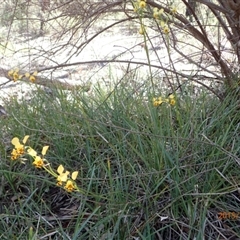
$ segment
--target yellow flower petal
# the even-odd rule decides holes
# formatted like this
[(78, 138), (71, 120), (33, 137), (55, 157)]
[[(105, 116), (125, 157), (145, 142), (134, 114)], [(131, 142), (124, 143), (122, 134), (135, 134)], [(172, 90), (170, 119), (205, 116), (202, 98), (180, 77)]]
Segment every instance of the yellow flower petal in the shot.
[(140, 9), (141, 8), (145, 8), (146, 6), (146, 2), (144, 1), (140, 1), (139, 4)]
[(163, 29), (166, 25), (167, 24), (163, 21), (160, 21), (160, 25)]
[(71, 172), (67, 171), (66, 172), (61, 174), (57, 177), (57, 181), (66, 182), (68, 178), (68, 176), (70, 173)]
[(37, 156), (37, 152), (33, 149), (31, 148), (30, 147), (27, 151), (30, 156), (35, 157)]
[(174, 5), (171, 9), (171, 11), (174, 15), (175, 14), (177, 13), (177, 9)]
[(13, 76), (13, 72), (15, 71), (11, 70), (9, 71), (8, 72), (8, 76), (11, 77)]
[(25, 73), (25, 77), (29, 78), (30, 77), (30, 73)]
[(57, 172), (60, 174), (62, 174), (64, 170), (64, 167), (61, 165), (59, 165), (58, 169), (57, 167)]
[(143, 26), (141, 26), (139, 30), (139, 34), (144, 35), (145, 31), (145, 27)]
[(165, 11), (164, 10), (162, 7), (159, 11), (159, 14), (161, 14)]
[(44, 146), (42, 150), (42, 155), (44, 156), (46, 153), (49, 147), (50, 146)]
[(19, 76), (17, 72), (14, 72), (13, 75), (13, 80), (16, 81), (19, 79)]
[(29, 137), (29, 135), (26, 135), (23, 140), (24, 145), (27, 141)]
[(169, 30), (168, 26), (166, 26), (163, 28), (163, 32), (166, 34), (168, 34), (170, 32), (170, 28)]
[(29, 79), (32, 83), (35, 82), (36, 79), (32, 74), (29, 78)]
[(14, 137), (11, 142), (16, 148), (20, 146), (22, 146), (22, 144), (20, 144), (20, 142), (18, 138), (16, 137)]
[(159, 14), (158, 12), (153, 12), (153, 16), (156, 20), (158, 18)]
[(176, 103), (175, 99), (170, 99), (169, 101), (170, 105), (174, 106)]
[(60, 182), (66, 182), (68, 178), (68, 175), (71, 173), (68, 171), (67, 170), (64, 174), (64, 167), (61, 165), (60, 164), (57, 170), (57, 171), (59, 174), (58, 178), (57, 176), (57, 181)]
[(78, 175), (78, 171), (74, 171), (71, 176), (71, 177), (74, 181), (76, 179)]
[(11, 160), (15, 160), (19, 158), (20, 157), (19, 152), (17, 149), (13, 149), (11, 153)]

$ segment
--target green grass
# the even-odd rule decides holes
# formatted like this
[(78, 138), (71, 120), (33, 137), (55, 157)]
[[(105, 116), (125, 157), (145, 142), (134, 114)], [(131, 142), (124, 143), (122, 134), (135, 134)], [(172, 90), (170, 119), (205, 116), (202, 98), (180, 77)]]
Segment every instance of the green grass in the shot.
[[(240, 147), (239, 126), (240, 118), (238, 97), (229, 96), (222, 102), (204, 91), (196, 97), (183, 93), (177, 93), (177, 103), (174, 107), (164, 104), (158, 107), (152, 106), (152, 93), (136, 94), (132, 89), (119, 85), (110, 93), (98, 88), (90, 95), (79, 92), (74, 93), (70, 101), (67, 92), (59, 90), (50, 95), (40, 89), (34, 92), (30, 101), (24, 100), (20, 103), (14, 100), (5, 104), (10, 116), (1, 120), (0, 172), (1, 176), (0, 193), (0, 239), (178, 239), (228, 239), (234, 236), (240, 238), (239, 219), (218, 219), (218, 212), (240, 212), (238, 185), (239, 179)], [(61, 163), (70, 171), (79, 170), (77, 182), (82, 192), (69, 194), (57, 187), (55, 179), (42, 170), (34, 169), (29, 159), (24, 165), (10, 160), (11, 140), (14, 136), (22, 139), (26, 135), (31, 135), (27, 143), (40, 152), (44, 145), (50, 145), (46, 157), (55, 170)]]

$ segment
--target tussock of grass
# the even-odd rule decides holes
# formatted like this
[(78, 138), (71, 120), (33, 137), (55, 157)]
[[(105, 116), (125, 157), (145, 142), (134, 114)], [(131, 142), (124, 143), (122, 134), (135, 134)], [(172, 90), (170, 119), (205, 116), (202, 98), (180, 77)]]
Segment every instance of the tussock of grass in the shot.
[[(8, 136), (9, 142), (3, 141), (1, 145), (1, 182), (0, 233), (1, 239), (131, 239), (135, 238), (144, 239), (213, 239), (240, 237), (239, 220), (227, 219), (220, 220), (218, 216), (220, 212), (240, 212), (238, 187), (240, 155), (239, 120), (239, 104), (233, 96), (228, 97), (222, 102), (203, 93), (194, 98), (185, 94), (178, 93), (176, 107), (165, 104), (155, 108), (152, 104), (152, 95), (145, 96), (133, 94), (130, 89), (118, 86), (113, 92), (107, 93), (100, 89), (96, 89), (89, 95), (79, 92), (74, 93), (70, 100), (66, 92), (58, 90), (50, 95), (39, 89), (32, 97), (30, 101), (23, 100), (20, 104), (13, 100), (6, 106), (10, 115), (0, 122), (1, 128), (5, 130), (0, 133), (2, 139)], [(55, 181), (43, 171), (34, 169), (29, 160), (25, 165), (10, 161), (10, 141), (15, 136), (21, 138), (30, 134), (29, 145), (40, 151), (43, 145), (51, 146), (46, 157), (54, 169), (62, 163), (69, 171), (79, 169), (78, 184), (84, 192), (69, 194), (55, 185)]]

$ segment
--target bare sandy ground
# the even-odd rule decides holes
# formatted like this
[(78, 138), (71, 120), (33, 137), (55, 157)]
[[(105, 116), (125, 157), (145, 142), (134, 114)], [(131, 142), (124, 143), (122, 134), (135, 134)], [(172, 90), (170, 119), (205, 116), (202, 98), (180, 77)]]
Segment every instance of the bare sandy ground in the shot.
[[(9, 43), (7, 49), (0, 52), (0, 64), (6, 69), (11, 69), (20, 68), (23, 72), (32, 71), (39, 71), (39, 76), (60, 81), (65, 82), (71, 85), (78, 85), (82, 86), (87, 85), (99, 85), (111, 88), (130, 71), (128, 76), (133, 82), (141, 84), (143, 82), (149, 80), (150, 70), (147, 65), (148, 61), (155, 67), (151, 68), (153, 79), (157, 83), (160, 88), (163, 87), (163, 82), (166, 72), (160, 68), (171, 68), (172, 61), (176, 70), (180, 73), (185, 73), (190, 75), (199, 72), (197, 66), (189, 63), (178, 54), (173, 51), (169, 52), (169, 49), (161, 42), (159, 42), (159, 37), (155, 36), (151, 37), (151, 45), (149, 41), (146, 46), (142, 35), (138, 34), (138, 28), (129, 31), (122, 29), (112, 30), (97, 37), (87, 44), (80, 52), (78, 48), (82, 42), (78, 39), (73, 40), (73, 44), (69, 44), (69, 35), (59, 41), (51, 36), (47, 35), (31, 40), (29, 40), (22, 36)], [(3, 104), (4, 100), (14, 97), (19, 100), (28, 98), (29, 91), (34, 91), (37, 87), (33, 84), (19, 81), (5, 83), (9, 80), (1, 76), (0, 81), (0, 104)], [(171, 53), (171, 59), (168, 57)], [(184, 48), (183, 51), (188, 51)], [(214, 72), (214, 67), (211, 71)], [(211, 73), (205, 73), (206, 75)]]

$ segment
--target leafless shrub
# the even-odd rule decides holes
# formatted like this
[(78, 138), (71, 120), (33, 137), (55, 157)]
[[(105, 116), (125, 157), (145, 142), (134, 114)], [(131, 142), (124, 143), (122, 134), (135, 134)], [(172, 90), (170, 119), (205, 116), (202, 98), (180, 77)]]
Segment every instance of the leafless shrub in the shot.
[[(185, 82), (191, 80), (207, 88), (219, 96), (212, 85), (203, 81), (207, 79), (209, 83), (221, 82), (231, 89), (236, 88), (238, 76), (240, 59), (240, 28), (239, 24), (240, 4), (238, 0), (217, 0), (213, 1), (203, 0), (174, 0), (170, 6), (170, 1), (160, 0), (156, 1), (148, 0), (141, 17), (134, 11), (134, 1), (110, 0), (101, 1), (93, 0), (88, 1), (72, 0), (60, 0), (56, 1), (44, 0), (25, 0), (20, 1), (12, 0), (10, 5), (9, 0), (3, 3), (2, 11), (13, 8), (14, 16), (8, 11), (9, 17), (9, 26), (5, 42), (24, 42), (28, 44), (28, 50), (22, 54), (22, 60), (17, 63), (21, 69), (38, 70), (38, 72), (47, 73), (61, 69), (68, 69), (85, 64), (98, 64), (102, 66), (112, 63), (118, 63), (126, 66), (125, 70), (131, 66), (147, 65), (151, 67), (151, 79), (158, 75), (166, 80), (172, 91)], [(138, 37), (138, 41), (131, 45), (123, 47), (121, 52), (117, 54), (87, 61), (78, 58), (89, 44), (103, 34), (115, 35), (114, 29), (120, 29), (126, 33), (126, 39), (132, 36)], [(129, 57), (140, 45), (153, 55), (157, 61), (141, 61)], [(163, 9), (165, 14), (165, 20), (171, 32), (165, 35), (158, 21), (153, 18), (153, 8)], [(13, 31), (13, 25), (17, 22), (26, 21), (26, 30), (17, 39)], [(145, 37), (139, 38), (138, 30), (143, 22), (147, 31)], [(20, 49), (12, 51), (12, 57), (19, 56)], [(177, 12), (173, 14), (172, 7), (177, 7)], [(41, 45), (48, 40), (47, 47)], [(1, 59), (5, 60), (7, 56), (3, 54)], [(21, 17), (16, 17), (17, 12), (21, 13)], [(42, 38), (39, 45), (39, 36)]]

